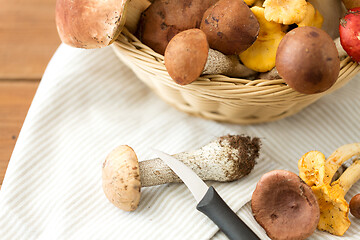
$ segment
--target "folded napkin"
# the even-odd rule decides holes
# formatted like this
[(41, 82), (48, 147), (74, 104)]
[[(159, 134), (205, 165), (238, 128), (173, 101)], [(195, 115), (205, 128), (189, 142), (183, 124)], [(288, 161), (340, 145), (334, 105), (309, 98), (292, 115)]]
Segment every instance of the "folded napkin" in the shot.
[[(47, 67), (23, 126), (10, 161), (0, 194), (0, 239), (200, 239), (226, 239), (223, 233), (219, 232), (217, 226), (195, 209), (196, 203), (188, 189), (182, 184), (170, 184), (142, 189), (142, 195), (139, 207), (135, 212), (125, 212), (116, 208), (106, 199), (101, 186), (101, 165), (108, 153), (118, 145), (126, 144), (134, 148), (140, 160), (154, 158), (151, 148), (156, 148), (172, 154), (197, 148), (222, 135), (231, 134), (244, 134), (260, 137), (263, 142), (261, 156), (251, 174), (238, 181), (230, 183), (212, 183), (224, 199), (262, 239), (268, 239), (262, 228), (253, 220), (249, 203), (253, 191), (261, 175), (273, 169), (288, 169), (297, 173), (297, 161), (305, 152), (315, 149), (322, 151), (327, 156), (336, 148), (346, 143), (359, 142), (360, 124), (360, 79), (355, 79), (342, 89), (323, 98), (297, 115), (277, 122), (250, 126), (219, 123), (190, 116), (176, 110), (163, 102), (137, 78), (133, 72), (120, 62), (110, 48), (95, 50), (80, 50), (61, 45)], [(360, 239), (360, 221), (352, 218), (352, 225), (342, 239)], [(317, 231), (311, 239), (336, 239), (332, 235)], [(356, 184), (350, 191), (347, 199), (360, 191), (360, 185)]]

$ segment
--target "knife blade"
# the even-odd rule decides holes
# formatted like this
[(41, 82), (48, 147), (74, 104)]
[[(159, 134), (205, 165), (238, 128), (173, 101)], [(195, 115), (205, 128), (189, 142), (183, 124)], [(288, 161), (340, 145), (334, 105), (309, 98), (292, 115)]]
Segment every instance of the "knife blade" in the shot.
[(236, 215), (220, 196), (212, 186), (208, 187), (204, 181), (191, 169), (183, 163), (172, 156), (158, 150), (153, 149), (154, 152), (180, 177), (191, 192), (198, 203), (196, 209), (203, 213), (213, 221), (224, 233), (230, 240), (246, 240), (259, 239), (255, 233)]

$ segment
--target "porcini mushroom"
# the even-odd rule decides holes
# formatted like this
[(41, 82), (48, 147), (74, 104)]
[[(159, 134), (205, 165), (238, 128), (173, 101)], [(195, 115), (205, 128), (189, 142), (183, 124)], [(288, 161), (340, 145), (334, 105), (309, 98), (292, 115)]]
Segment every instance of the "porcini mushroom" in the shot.
[(305, 183), (294, 173), (284, 170), (274, 170), (263, 175), (257, 184), (256, 188), (252, 196), (251, 202), (251, 206), (254, 217), (259, 224), (264, 228), (268, 236), (274, 240), (296, 240), (305, 239), (311, 235), (315, 230), (319, 220), (320, 213), (316, 198), (310, 187)]
[(306, 26), (293, 29), (285, 35), (279, 45), (276, 56), (276, 67), (280, 75), (290, 87), (298, 92), (306, 94), (314, 94), (323, 92), (329, 89), (336, 81), (338, 77), (340, 69), (340, 65), (339, 54), (333, 41), (327, 33), (319, 28)]
[[(56, 0), (56, 23), (58, 32), (61, 39), (64, 43), (74, 47), (90, 49), (93, 48), (99, 48), (107, 46), (116, 40), (125, 25), (130, 31), (134, 32), (137, 26), (141, 14), (151, 3), (147, 0), (109, 0), (105, 1), (89, 0)], [(129, 9), (132, 15), (126, 14)]]
[(206, 33), (210, 48), (217, 50), (227, 55), (239, 54), (251, 46), (257, 38), (259, 31), (259, 24), (256, 18), (244, 1), (234, 0), (220, 0), (208, 9), (205, 13), (201, 22), (200, 29)]
[[(155, 159), (138, 162), (137, 157), (133, 149), (128, 146), (119, 146), (112, 151), (105, 160), (102, 170), (103, 189), (107, 198), (116, 206), (126, 211), (132, 211), (136, 209), (140, 200), (140, 188), (174, 182), (181, 182), (181, 180), (161, 159)], [(173, 155), (178, 159), (195, 171), (199, 177), (205, 180), (224, 181), (232, 181), (237, 180), (250, 173), (254, 166), (259, 155), (260, 143), (260, 139), (236, 135), (227, 135), (219, 138), (213, 141), (199, 149), (189, 152), (185, 152)]]
[(199, 29), (189, 29), (178, 34), (170, 41), (166, 49), (164, 58), (165, 62), (165, 66), (169, 74), (174, 81), (179, 84), (184, 85), (188, 84), (194, 81), (202, 74), (222, 74), (234, 77), (246, 77), (255, 74), (255, 71), (249, 69), (240, 63), (236, 56), (227, 56), (217, 51), (210, 49), (207, 40), (205, 33)]
[(186, 1), (170, 0), (165, 1), (161, 0), (156, 0), (142, 13), (137, 32), (137, 36), (143, 43), (151, 48), (157, 53), (164, 54), (168, 42), (178, 33), (188, 29), (199, 28), (202, 17), (205, 11), (212, 5), (218, 1), (216, 0), (188, 0)]
[(270, 22), (265, 19), (264, 12), (264, 8), (255, 6), (250, 9), (256, 17), (260, 25), (260, 31), (257, 39), (254, 44), (247, 49), (239, 55), (241, 60), (245, 66), (249, 68), (258, 72), (265, 72), (269, 71), (275, 67), (276, 53), (281, 40), (286, 35), (282, 30), (282, 25), (278, 23), (274, 22)]
[(325, 160), (325, 156), (321, 153), (317, 151), (312, 151), (306, 154), (300, 159), (298, 164), (299, 168), (300, 176), (312, 189), (317, 198), (320, 209), (320, 220), (318, 225), (318, 229), (329, 232), (335, 235), (342, 236), (350, 226), (350, 221), (348, 217), (349, 210), (349, 206), (344, 198), (345, 194), (360, 177), (360, 161), (354, 162), (335, 182), (331, 183), (334, 175), (341, 165), (353, 157), (360, 155), (360, 143), (354, 143), (342, 146), (332, 153), (329, 158)]

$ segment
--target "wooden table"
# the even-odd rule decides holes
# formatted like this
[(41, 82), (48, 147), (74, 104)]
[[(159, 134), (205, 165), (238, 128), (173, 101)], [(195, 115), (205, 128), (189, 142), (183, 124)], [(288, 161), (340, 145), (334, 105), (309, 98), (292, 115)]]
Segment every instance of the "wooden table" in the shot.
[(2, 183), (9, 160), (27, 112), (47, 64), (60, 42), (56, 29), (54, 16), (55, 6), (55, 0), (0, 0), (0, 108), (0, 188)]

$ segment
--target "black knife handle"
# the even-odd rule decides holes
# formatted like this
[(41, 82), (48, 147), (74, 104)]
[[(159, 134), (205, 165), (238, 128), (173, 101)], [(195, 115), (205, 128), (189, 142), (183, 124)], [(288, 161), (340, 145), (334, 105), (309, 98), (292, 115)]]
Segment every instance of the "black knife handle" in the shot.
[(202, 200), (198, 204), (196, 208), (210, 218), (225, 234), (229, 239), (234, 240), (257, 240), (259, 239), (251, 229), (238, 217), (224, 201), (215, 190), (211, 185)]

